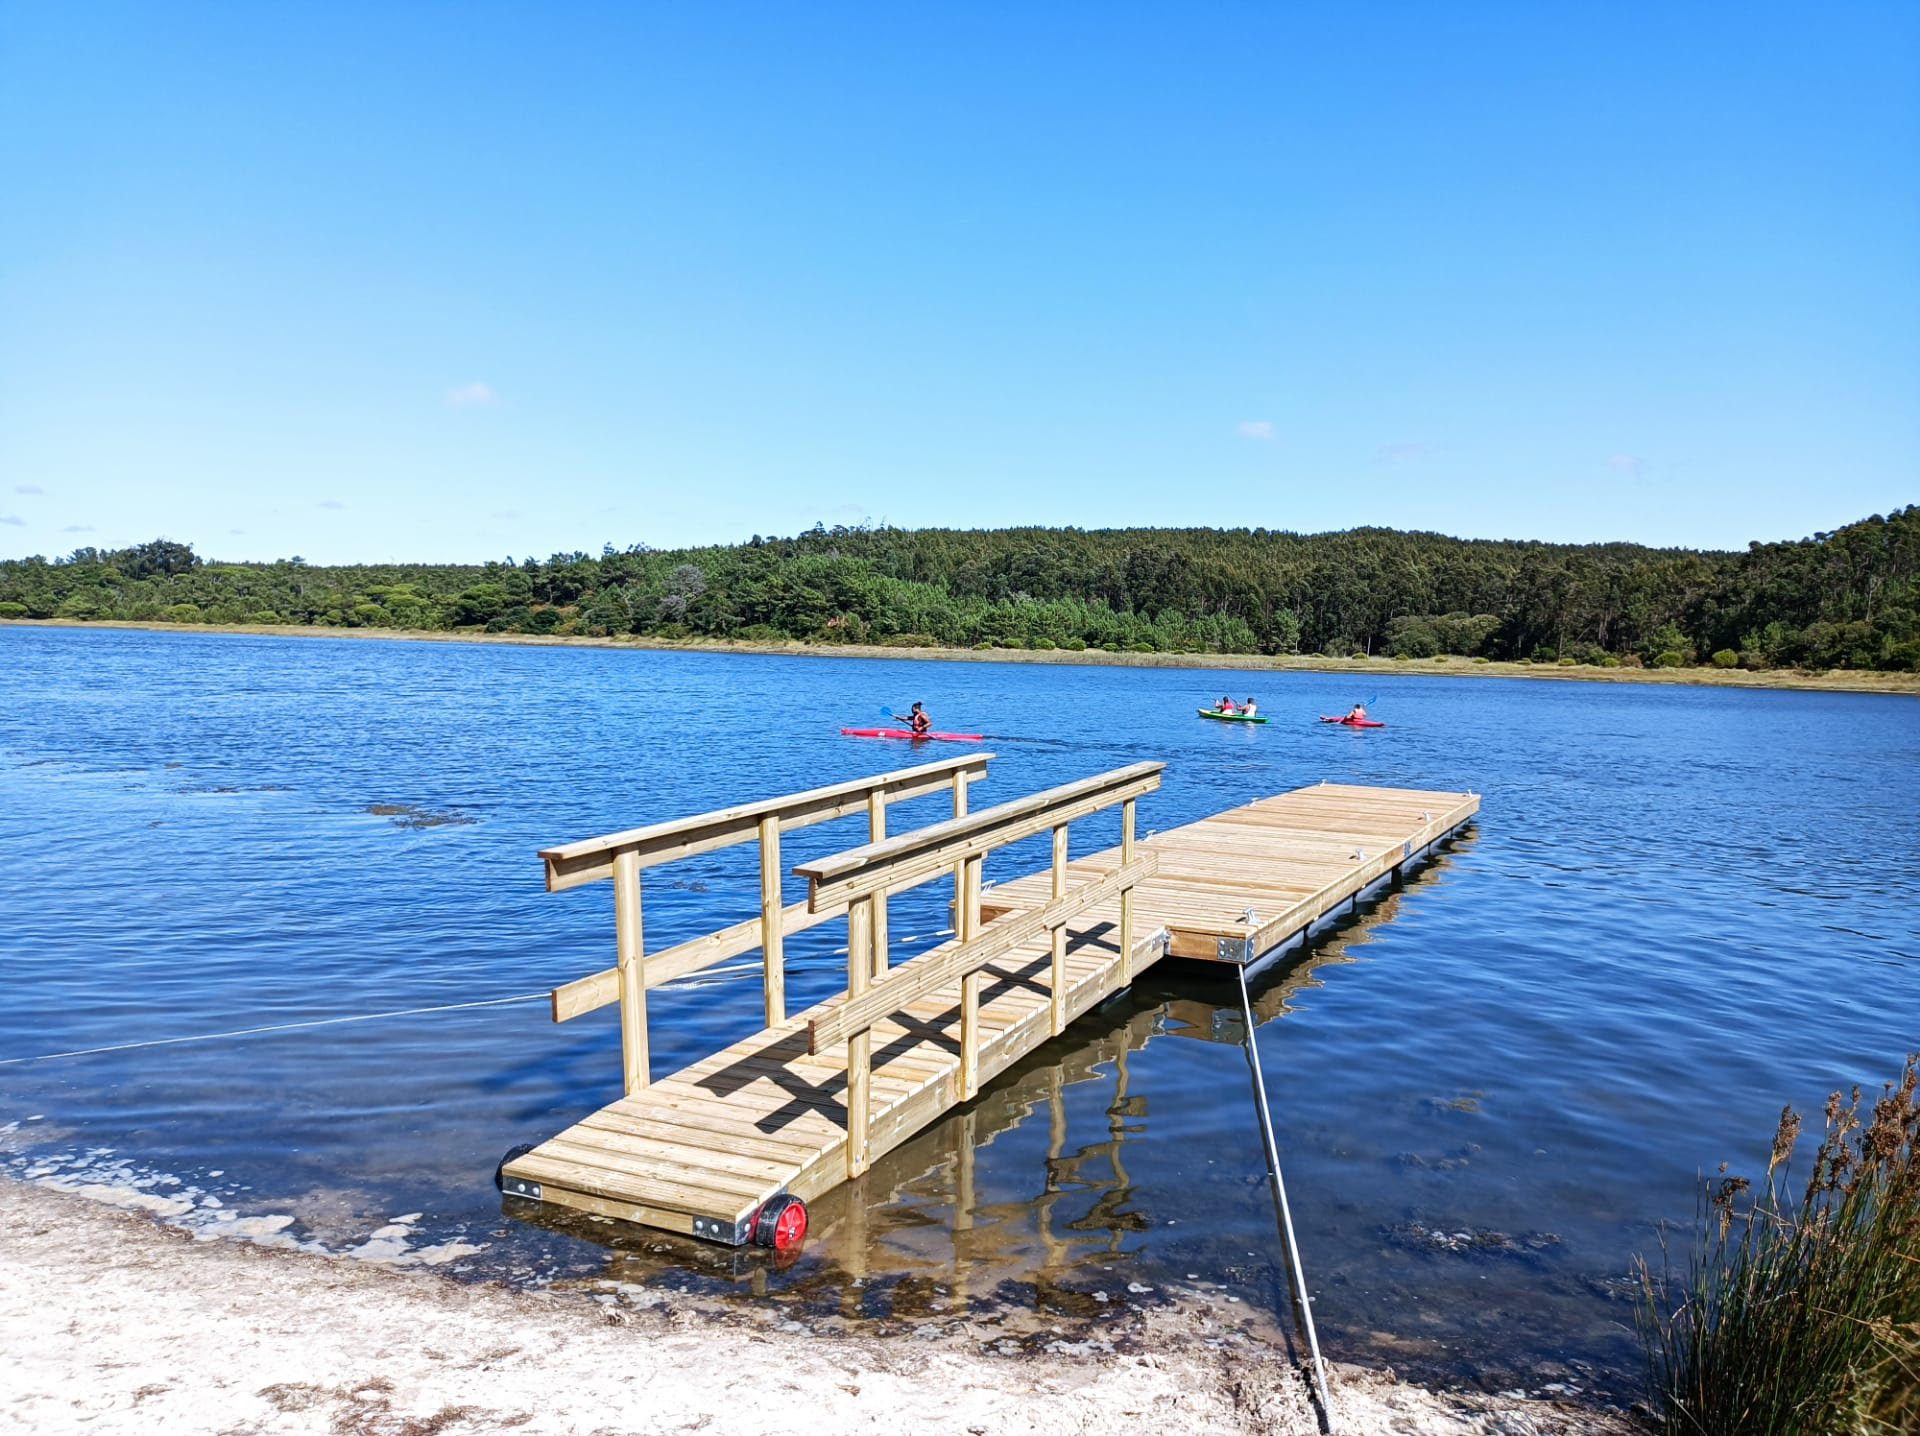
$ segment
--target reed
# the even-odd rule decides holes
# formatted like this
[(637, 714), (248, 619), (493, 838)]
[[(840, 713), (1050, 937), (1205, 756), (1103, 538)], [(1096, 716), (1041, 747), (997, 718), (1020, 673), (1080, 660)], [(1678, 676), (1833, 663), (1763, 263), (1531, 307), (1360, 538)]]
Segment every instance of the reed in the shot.
[(1641, 1260), (1639, 1321), (1660, 1428), (1671, 1436), (1794, 1436), (1804, 1432), (1881, 1436), (1920, 1431), (1920, 1103), (1915, 1100), (1920, 1057), (1908, 1057), (1900, 1082), (1886, 1086), (1863, 1121), (1861, 1090), (1831, 1096), (1825, 1111), (1825, 1133), (1804, 1187), (1796, 1194), (1787, 1174), (1802, 1123), (1791, 1107), (1782, 1111), (1763, 1187), (1724, 1173), (1702, 1185), (1699, 1220), (1682, 1267), (1663, 1236), (1660, 1273)]

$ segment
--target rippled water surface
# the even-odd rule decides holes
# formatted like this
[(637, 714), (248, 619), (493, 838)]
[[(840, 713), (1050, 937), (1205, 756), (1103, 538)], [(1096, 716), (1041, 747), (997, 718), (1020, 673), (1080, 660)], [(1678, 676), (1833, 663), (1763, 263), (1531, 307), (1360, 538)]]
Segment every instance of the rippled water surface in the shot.
[[(535, 851), (553, 843), (901, 765), (905, 748), (836, 735), (918, 697), (943, 725), (988, 732), (996, 758), (976, 805), (1148, 757), (1169, 763), (1142, 825), (1160, 829), (1319, 779), (1482, 791), (1479, 823), (1443, 857), (1263, 983), (1261, 1044), (1317, 1313), (1331, 1349), (1500, 1386), (1569, 1377), (1621, 1387), (1637, 1362), (1623, 1277), (1664, 1219), (1690, 1219), (1698, 1171), (1759, 1165), (1781, 1103), (1813, 1109), (1833, 1086), (1882, 1081), (1920, 1039), (1920, 709), (1895, 697), (1404, 676), (1264, 675), (9, 628), (0, 641), (0, 1118), (10, 1171), (138, 1189), (189, 1220), (529, 1280), (600, 1276), (725, 1287), (861, 1319), (1026, 1307), (1045, 1315), (1181, 1293), (1253, 1312), (1274, 1303), (1274, 1238), (1231, 990), (1162, 969), (818, 1206), (815, 1238), (793, 1266), (608, 1226), (506, 1219), (490, 1177), (506, 1146), (547, 1136), (618, 1093), (618, 1033), (610, 1010), (555, 1027), (543, 992), (610, 963), (612, 902), (605, 886), (548, 896)], [(759, 984), (751, 961), (653, 995), (655, 1070), (694, 1060), (757, 1027)], [(648, 887), (648, 944), (672, 943), (753, 914), (752, 850), (671, 867)], [(832, 925), (792, 940), (788, 991), (795, 1008), (841, 986)], [(42, 1054), (430, 1006), (450, 1010), (29, 1062)], [(1274, 722), (1258, 731), (1193, 718), (1225, 685), (1257, 693)], [(892, 928), (911, 952), (945, 923), (940, 892), (897, 900)], [(789, 837), (791, 860), (856, 844), (859, 829), (836, 823)], [(1359, 698), (1391, 726), (1360, 734), (1311, 721)]]

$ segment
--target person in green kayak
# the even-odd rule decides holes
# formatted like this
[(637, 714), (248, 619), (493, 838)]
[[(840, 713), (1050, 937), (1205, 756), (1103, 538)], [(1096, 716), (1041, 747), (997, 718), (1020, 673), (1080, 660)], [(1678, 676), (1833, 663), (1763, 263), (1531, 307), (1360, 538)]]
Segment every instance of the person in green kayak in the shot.
[(1215, 711), (1225, 714), (1232, 714), (1236, 712), (1236, 706), (1230, 697), (1223, 696), (1216, 706)]
[(1257, 704), (1254, 698), (1250, 696), (1240, 707), (1240, 712), (1248, 718), (1254, 717), (1257, 712)]
[(914, 702), (910, 710), (909, 721), (912, 732), (916, 734), (924, 734), (930, 731), (932, 727), (932, 721), (920, 702)]

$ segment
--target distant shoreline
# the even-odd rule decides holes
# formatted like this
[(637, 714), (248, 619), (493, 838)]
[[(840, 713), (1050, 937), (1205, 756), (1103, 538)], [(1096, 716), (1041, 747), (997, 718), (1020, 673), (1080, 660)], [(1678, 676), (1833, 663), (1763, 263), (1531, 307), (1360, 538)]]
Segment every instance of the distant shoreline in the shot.
[(676, 641), (627, 635), (603, 637), (324, 627), (320, 626), (179, 624), (157, 621), (116, 621), (0, 619), (0, 627), (392, 640), (778, 656), (1214, 670), (1259, 673), (1324, 672), (1383, 677), (1419, 675), (1482, 678), (1524, 678), (1608, 683), (1677, 684), (1705, 687), (1872, 693), (1920, 697), (1920, 674), (1851, 670), (1828, 671), (1613, 668), (1480, 661), (1455, 657), (1444, 660), (1349, 659), (1320, 655), (1169, 654), (1083, 650), (971, 649), (704, 639)]

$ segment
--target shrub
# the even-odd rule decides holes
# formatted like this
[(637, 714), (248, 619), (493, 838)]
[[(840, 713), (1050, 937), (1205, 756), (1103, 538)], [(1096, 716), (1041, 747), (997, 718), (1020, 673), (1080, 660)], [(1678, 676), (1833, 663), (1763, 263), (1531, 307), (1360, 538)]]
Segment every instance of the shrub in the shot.
[(1739, 654), (1733, 650), (1727, 649), (1723, 649), (1713, 652), (1710, 662), (1715, 669), (1732, 669), (1739, 665)]
[(1488, 664), (1491, 660), (1487, 657), (1483, 655), (1474, 657), (1472, 661), (1476, 664)]
[(1567, 667), (1578, 666), (1579, 661), (1573, 657), (1569, 656), (1563, 656), (1556, 661), (1556, 666), (1563, 667)]
[(1920, 672), (1920, 639), (1912, 639), (1892, 644), (1888, 652), (1887, 667), (1897, 671), (1913, 671)]
[(1364, 661), (1368, 658), (1367, 654), (1358, 650), (1354, 650), (1348, 656), (1351, 661)]
[(1069, 637), (1060, 641), (1058, 647), (1063, 650), (1077, 652), (1084, 651), (1087, 647), (1085, 640), (1077, 637)]
[(1399, 653), (1392, 655), (1395, 662), (1405, 662), (1410, 661), (1412, 655), (1405, 653)]
[(1619, 663), (1622, 667), (1638, 669), (1644, 667), (1644, 663), (1640, 655), (1633, 653), (1619, 655)]
[(1528, 666), (1532, 666), (1534, 660), (1530, 657), (1522, 657), (1516, 660), (1519, 665)]
[(1432, 657), (1431, 661), (1436, 664), (1445, 665), (1450, 661), (1447, 655), (1441, 654), (1437, 654)]
[(1760, 671), (1769, 667), (1765, 654), (1752, 649), (1744, 649), (1739, 652), (1739, 666), (1743, 669), (1751, 671)]
[(194, 603), (179, 603), (168, 606), (161, 611), (162, 618), (166, 621), (176, 623), (199, 623), (203, 618), (202, 610)]
[(1154, 644), (1142, 641), (1137, 641), (1127, 645), (1127, 651), (1146, 653), (1157, 652)]
[(26, 605), (16, 602), (0, 602), (0, 619), (15, 619), (27, 617), (28, 611)]
[(1607, 668), (1618, 668), (1622, 666), (1622, 658), (1609, 654), (1602, 657), (1599, 661), (1599, 666)]
[(1670, 649), (1659, 653), (1654, 659), (1654, 666), (1662, 668), (1678, 668), (1684, 666), (1686, 662), (1685, 655), (1679, 651)]
[(1836, 1091), (1825, 1106), (1825, 1134), (1797, 1201), (1786, 1174), (1801, 1126), (1791, 1107), (1782, 1110), (1762, 1190), (1737, 1175), (1703, 1183), (1695, 1232), (1683, 1272), (1665, 1251), (1659, 1278), (1641, 1261), (1639, 1325), (1663, 1430), (1673, 1436), (1715, 1436), (1719, 1433), (1890, 1433), (1920, 1430), (1920, 1104), (1915, 1098), (1920, 1057), (1909, 1057), (1898, 1085), (1888, 1084), (1863, 1126), (1858, 1087), (1848, 1105)]

